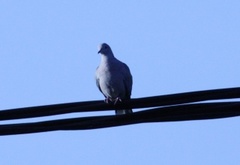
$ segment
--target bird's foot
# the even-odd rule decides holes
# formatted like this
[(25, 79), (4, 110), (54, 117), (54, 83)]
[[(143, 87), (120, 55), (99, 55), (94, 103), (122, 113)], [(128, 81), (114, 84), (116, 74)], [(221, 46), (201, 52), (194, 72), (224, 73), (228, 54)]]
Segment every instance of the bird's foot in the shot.
[(119, 102), (122, 102), (122, 99), (119, 97), (117, 97), (114, 101), (114, 105), (115, 105)]
[(112, 103), (112, 99), (108, 97), (106, 98), (105, 98), (104, 102), (108, 104)]
[(109, 98), (111, 97), (106, 97), (104, 101), (105, 103), (110, 104), (116, 105), (117, 103), (122, 102), (122, 99), (119, 97), (118, 97), (115, 99)]

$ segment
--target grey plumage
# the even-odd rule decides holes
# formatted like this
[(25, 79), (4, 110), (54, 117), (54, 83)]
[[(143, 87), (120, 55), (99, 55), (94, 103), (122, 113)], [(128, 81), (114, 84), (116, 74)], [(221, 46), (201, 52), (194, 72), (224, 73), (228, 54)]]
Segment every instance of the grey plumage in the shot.
[[(109, 103), (110, 102), (116, 103), (116, 102), (130, 99), (132, 88), (132, 76), (130, 72), (130, 70), (126, 64), (122, 62), (115, 58), (111, 49), (109, 45), (105, 43), (104, 43), (99, 46), (99, 51), (97, 52), (101, 54), (101, 61), (99, 66), (97, 67), (96, 72), (96, 82), (97, 86), (101, 92), (105, 97), (105, 102)], [(132, 113), (132, 109), (125, 109), (123, 110), (116, 110), (116, 114), (118, 115), (123, 114)]]

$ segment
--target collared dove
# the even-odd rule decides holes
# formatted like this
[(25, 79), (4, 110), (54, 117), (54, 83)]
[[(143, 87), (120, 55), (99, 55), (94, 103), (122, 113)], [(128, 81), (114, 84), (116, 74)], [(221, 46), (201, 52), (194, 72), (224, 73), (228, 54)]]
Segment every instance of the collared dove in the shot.
[[(95, 77), (97, 86), (105, 98), (105, 102), (108, 103), (113, 103), (115, 104), (120, 101), (125, 100), (129, 100), (131, 95), (132, 87), (132, 76), (130, 72), (130, 70), (126, 64), (122, 62), (115, 58), (111, 49), (109, 45), (105, 43), (101, 43), (103, 44), (100, 44), (98, 53), (102, 54), (101, 55), (101, 59), (100, 64), (97, 68)], [(122, 110), (115, 110), (116, 115), (126, 114), (128, 113), (132, 113), (132, 109), (124, 109)]]

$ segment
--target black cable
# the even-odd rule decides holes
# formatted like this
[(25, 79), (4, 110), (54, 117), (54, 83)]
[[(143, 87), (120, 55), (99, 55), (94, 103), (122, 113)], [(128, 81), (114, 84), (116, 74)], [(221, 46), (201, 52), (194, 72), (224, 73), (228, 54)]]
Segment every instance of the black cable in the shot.
[(236, 88), (218, 89), (184, 93), (167, 95), (160, 96), (150, 97), (135, 99), (131, 99), (130, 101), (126, 101), (120, 104), (115, 106), (106, 104), (102, 101), (91, 101), (81, 102), (69, 103), (50, 105), (31, 107), (3, 110), (0, 111), (0, 120), (20, 119), (24, 118), (39, 117), (46, 116), (63, 114), (77, 112), (103, 111), (116, 109), (127, 108), (141, 108), (161, 106), (167, 106), (172, 105), (189, 103), (210, 100), (225, 99), (229, 99), (240, 98), (240, 88), (238, 87)]
[(180, 105), (158, 108), (137, 112), (131, 114), (114, 116), (105, 116), (87, 117), (68, 119), (57, 120), (40, 122), (31, 123), (13, 124), (0, 125), (0, 135), (6, 135), (21, 134), (42, 132), (62, 130), (81, 130), (102, 128), (125, 125), (134, 124), (153, 122), (161, 122), (182, 121), (191, 120), (214, 119), (219, 118), (239, 116), (240, 114), (240, 102), (224, 102), (220, 103), (204, 103), (194, 104)]

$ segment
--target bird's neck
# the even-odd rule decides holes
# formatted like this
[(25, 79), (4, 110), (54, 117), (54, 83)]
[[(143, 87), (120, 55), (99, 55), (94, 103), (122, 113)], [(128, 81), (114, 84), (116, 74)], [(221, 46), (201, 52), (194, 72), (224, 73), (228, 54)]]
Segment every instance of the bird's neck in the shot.
[(101, 62), (104, 63), (108, 63), (112, 61), (113, 60), (115, 60), (115, 58), (112, 54), (110, 55), (101, 55)]

